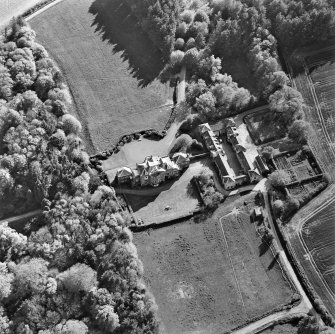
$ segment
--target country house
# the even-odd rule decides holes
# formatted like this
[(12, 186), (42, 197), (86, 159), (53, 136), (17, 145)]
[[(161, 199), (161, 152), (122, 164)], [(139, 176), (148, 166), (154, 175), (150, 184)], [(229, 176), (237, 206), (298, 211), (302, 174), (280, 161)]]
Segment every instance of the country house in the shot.
[(133, 186), (151, 186), (155, 187), (169, 179), (175, 178), (179, 176), (182, 170), (188, 167), (190, 162), (189, 154), (178, 152), (171, 157), (169, 156), (161, 157), (152, 155), (145, 158), (143, 162), (136, 164), (136, 168), (124, 167), (120, 168), (117, 172), (116, 177), (118, 184), (130, 184)]

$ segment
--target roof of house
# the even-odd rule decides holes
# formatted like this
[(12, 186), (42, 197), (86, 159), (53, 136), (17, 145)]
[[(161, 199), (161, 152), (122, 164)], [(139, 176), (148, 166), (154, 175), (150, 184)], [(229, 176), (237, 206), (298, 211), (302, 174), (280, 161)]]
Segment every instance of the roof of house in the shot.
[(264, 161), (261, 157), (260, 155), (257, 155), (255, 159), (255, 163), (257, 167), (260, 171), (262, 173), (269, 171), (269, 169), (267, 165), (266, 165)]
[(132, 176), (132, 172), (131, 168), (127, 167), (123, 167), (119, 169), (118, 169), (117, 173), (117, 177), (127, 177)]
[(202, 135), (205, 142), (206, 147), (210, 150), (220, 150), (221, 148), (217, 138), (216, 137), (213, 131), (207, 131), (202, 134)]
[(230, 169), (229, 165), (227, 161), (222, 154), (218, 154), (218, 155), (214, 157), (214, 161), (217, 166), (218, 170), (219, 168), (219, 172), (221, 176), (221, 177), (228, 176), (228, 177), (232, 177), (232, 175), (230, 173)]
[(182, 163), (188, 161), (189, 159), (187, 154), (182, 152), (176, 152), (178, 153), (174, 153), (172, 158), (178, 165), (178, 163)]
[(237, 156), (239, 161), (242, 167), (245, 172), (249, 172), (248, 171), (253, 169), (253, 167), (248, 160), (245, 153), (246, 152), (240, 151), (236, 154)]
[(207, 131), (210, 131), (211, 129), (210, 125), (208, 123), (204, 123), (199, 125), (198, 126), (199, 130), (201, 134)]

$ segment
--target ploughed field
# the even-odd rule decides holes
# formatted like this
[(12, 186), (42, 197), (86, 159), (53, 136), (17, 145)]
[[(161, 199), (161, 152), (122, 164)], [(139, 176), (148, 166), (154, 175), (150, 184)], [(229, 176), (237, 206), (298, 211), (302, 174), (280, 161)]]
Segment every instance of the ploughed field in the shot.
[(164, 333), (219, 333), (230, 330), (246, 323), (254, 318), (270, 313), (282, 305), (290, 303), (294, 292), (290, 285), (289, 281), (285, 279), (281, 270), (269, 249), (263, 247), (248, 214), (244, 213), (226, 215), (225, 206), (221, 206), (209, 219), (201, 215), (177, 224), (135, 233), (134, 240), (145, 268), (144, 272), (145, 282), (154, 295), (159, 308), (158, 312), (161, 319)]
[(293, 248), (296, 258), (302, 266), (308, 280), (332, 315), (335, 314), (335, 222), (335, 199), (325, 205), (319, 204), (312, 204), (316, 207), (313, 209), (308, 208), (308, 210), (313, 210), (310, 217), (303, 223), (299, 223), (299, 220), (288, 224), (283, 231), (286, 233), (290, 243)]
[(161, 107), (167, 103), (170, 93), (170, 88), (155, 80), (163, 66), (159, 52), (137, 26), (137, 22), (130, 14), (129, 8), (120, 0), (65, 0), (30, 20), (31, 27), (37, 32), (37, 39), (44, 45), (60, 67), (67, 80), (76, 105), (76, 115), (82, 123), (86, 145), (90, 153), (111, 149), (113, 144), (123, 135), (137, 131), (152, 128), (162, 131), (171, 113), (171, 108)]
[(335, 63), (334, 65), (335, 57), (335, 44), (331, 47), (323, 50), (315, 54), (305, 57), (305, 62), (308, 68), (309, 73), (319, 104), (321, 111), (331, 142), (335, 142), (335, 117), (334, 113), (335, 103)]
[(308, 249), (309, 253), (327, 285), (334, 297), (334, 303), (335, 301), (335, 203), (334, 201), (304, 223), (301, 234), (303, 241)]
[(304, 109), (306, 120), (312, 124), (314, 131), (311, 135), (309, 143), (317, 159), (323, 170), (327, 172), (332, 179), (335, 180), (335, 170), (333, 167), (335, 164), (335, 153), (333, 145), (335, 141), (335, 128), (334, 117), (335, 97), (334, 99), (335, 85), (334, 79), (335, 69), (334, 59), (335, 57), (335, 41), (327, 43), (327, 47), (321, 47), (318, 45), (304, 52), (303, 55), (304, 61), (300, 64), (304, 65), (304, 69), (298, 73), (292, 72), (295, 87), (300, 91), (304, 99), (305, 105)]

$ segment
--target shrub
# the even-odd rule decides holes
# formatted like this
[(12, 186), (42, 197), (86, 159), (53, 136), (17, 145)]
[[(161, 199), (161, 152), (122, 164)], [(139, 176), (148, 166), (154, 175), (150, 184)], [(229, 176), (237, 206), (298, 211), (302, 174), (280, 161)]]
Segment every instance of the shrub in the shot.
[(280, 217), (284, 209), (284, 205), (283, 201), (278, 199), (279, 200), (274, 201), (273, 205), (274, 213), (277, 217)]
[(196, 127), (202, 123), (202, 121), (199, 115), (195, 114), (192, 114), (188, 116), (187, 117), (181, 124), (179, 128), (180, 131), (184, 133), (189, 133), (195, 129)]
[(203, 149), (203, 144), (198, 141), (199, 140), (193, 139), (190, 147), (191, 148), (198, 151), (202, 151)]
[(285, 187), (286, 184), (289, 183), (290, 179), (290, 177), (286, 171), (282, 170), (277, 170), (275, 171), (269, 175), (268, 179), (269, 179), (271, 185), (276, 188), (281, 188)]

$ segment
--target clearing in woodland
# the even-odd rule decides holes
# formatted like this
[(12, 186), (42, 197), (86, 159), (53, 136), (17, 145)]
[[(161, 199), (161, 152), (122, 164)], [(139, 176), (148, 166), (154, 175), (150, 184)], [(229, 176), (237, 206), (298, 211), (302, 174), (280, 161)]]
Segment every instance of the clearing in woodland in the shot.
[(122, 0), (66, 0), (52, 7), (33, 18), (30, 23), (37, 34), (37, 38), (46, 48), (61, 68), (72, 93), (77, 111), (76, 115), (82, 123), (86, 145), (89, 153), (111, 149), (120, 136), (137, 131), (152, 128), (163, 130), (172, 110), (162, 106), (170, 102), (170, 88), (160, 83), (156, 79), (163, 66), (160, 53), (138, 27), (135, 18), (130, 15), (130, 10)]
[[(205, 217), (201, 215), (177, 224), (135, 233), (134, 238), (140, 257), (144, 263), (146, 284), (154, 295), (159, 308), (159, 315), (162, 320), (163, 333), (219, 333), (230, 330), (264, 314), (273, 312), (277, 308), (291, 302), (294, 292), (289, 282), (284, 276), (270, 249), (264, 249), (254, 227), (250, 220), (248, 213), (235, 211), (228, 215), (225, 206), (221, 206), (211, 217)], [(243, 197), (241, 204), (247, 199)]]

